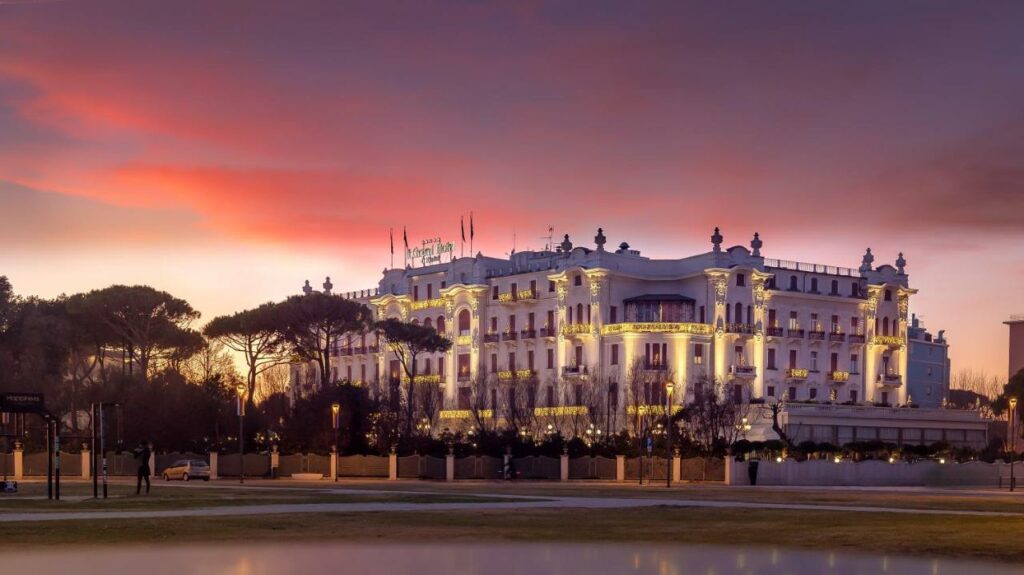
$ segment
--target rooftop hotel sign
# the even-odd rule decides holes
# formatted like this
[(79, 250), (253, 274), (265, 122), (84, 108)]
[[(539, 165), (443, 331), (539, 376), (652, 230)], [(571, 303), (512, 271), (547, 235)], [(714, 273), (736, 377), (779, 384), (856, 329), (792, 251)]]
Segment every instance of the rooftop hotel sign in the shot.
[(447, 255), (451, 256), (454, 251), (454, 242), (443, 242), (440, 237), (423, 240), (421, 246), (407, 248), (406, 253), (407, 258), (413, 262), (417, 262), (421, 266), (426, 266), (441, 263), (443, 255)]

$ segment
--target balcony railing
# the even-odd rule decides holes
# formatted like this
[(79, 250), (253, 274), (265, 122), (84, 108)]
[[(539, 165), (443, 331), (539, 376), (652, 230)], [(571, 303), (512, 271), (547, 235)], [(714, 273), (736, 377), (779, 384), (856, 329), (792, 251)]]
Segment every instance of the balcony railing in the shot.
[(829, 372), (828, 377), (829, 380), (836, 383), (844, 383), (848, 381), (850, 376), (849, 372), (834, 370)]
[(829, 342), (843, 342), (845, 339), (845, 334), (838, 332), (830, 332), (829, 335)]
[(468, 346), (472, 344), (472, 335), (459, 335), (456, 340), (456, 344), (460, 346)]
[(644, 362), (643, 369), (647, 371), (667, 371), (669, 368), (667, 362)]
[(500, 339), (500, 334), (496, 333), (488, 333), (483, 336), (484, 343), (497, 343)]
[(501, 333), (501, 340), (506, 341), (512, 340), (516, 340), (518, 335), (516, 331), (509, 331)]
[(457, 374), (457, 381), (462, 382), (466, 382), (471, 380), (471, 373), (467, 371), (465, 372), (461, 372)]
[(786, 372), (787, 378), (791, 379), (795, 379), (802, 380), (807, 378), (809, 374), (809, 370), (804, 368), (789, 368)]
[(803, 329), (795, 328), (788, 328), (787, 331), (787, 336), (791, 338), (803, 338), (805, 333)]
[(756, 377), (756, 366), (746, 365), (730, 365), (730, 374), (736, 377)]
[(562, 326), (562, 331), (563, 335), (574, 335), (589, 334), (591, 331), (591, 324), (587, 323), (578, 323), (574, 324), (566, 324)]
[(807, 333), (808, 339), (815, 340), (823, 341), (825, 338), (825, 332), (820, 330), (812, 330)]
[(519, 301), (529, 301), (538, 299), (537, 298), (536, 290), (527, 289), (514, 292), (499, 293), (498, 297), (499, 303), (513, 303)]
[(781, 327), (775, 326), (777, 327), (771, 327), (767, 328), (767, 335), (773, 337), (780, 337), (784, 335), (784, 329)]
[(555, 337), (557, 334), (555, 329), (550, 327), (544, 327), (539, 330), (541, 337)]
[(710, 324), (686, 322), (622, 322), (603, 325), (601, 329), (602, 335), (613, 335), (627, 333), (681, 333), (697, 335), (709, 335), (714, 332)]
[(882, 376), (882, 380), (885, 384), (892, 385), (900, 385), (902, 382), (902, 375), (893, 373), (889, 373)]
[(511, 370), (499, 371), (497, 375), (499, 380), (518, 380), (531, 378), (535, 375), (535, 371), (531, 369), (521, 369), (517, 370)]
[(727, 323), (726, 326), (726, 331), (730, 333), (745, 334), (754, 334), (754, 329), (752, 324), (742, 323)]
[(358, 355), (360, 354), (364, 354), (367, 352), (367, 348), (364, 346), (358, 346), (354, 348), (353, 349), (353, 353)]
[(881, 336), (875, 335), (872, 340), (872, 343), (876, 345), (883, 345), (891, 347), (901, 347), (903, 344), (903, 339), (897, 336), (887, 336), (883, 335)]
[(533, 329), (525, 329), (520, 331), (521, 339), (532, 339), (536, 338), (537, 334), (537, 330)]
[(379, 345), (369, 345), (367, 349), (368, 349), (368, 353), (377, 353), (381, 350), (380, 349)]
[(588, 374), (588, 370), (587, 366), (563, 366), (563, 375), (568, 376), (582, 376)]
[(861, 333), (853, 333), (849, 334), (848, 341), (852, 344), (856, 343), (861, 344), (865, 343), (865, 335)]
[(344, 356), (348, 356), (352, 355), (353, 351), (351, 348), (341, 348), (339, 351), (339, 355)]

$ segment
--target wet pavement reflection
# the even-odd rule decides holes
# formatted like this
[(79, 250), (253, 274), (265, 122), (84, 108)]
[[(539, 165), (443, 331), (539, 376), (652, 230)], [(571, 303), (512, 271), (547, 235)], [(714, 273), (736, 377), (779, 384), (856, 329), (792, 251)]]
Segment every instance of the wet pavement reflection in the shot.
[(151, 575), (175, 574), (258, 575), (270, 574), (353, 573), (439, 575), (617, 574), (674, 575), (870, 575), (890, 573), (896, 575), (1005, 575), (1022, 573), (1020, 566), (923, 558), (874, 556), (864, 554), (800, 551), (765, 548), (743, 549), (720, 547), (630, 544), (519, 544), (503, 543), (427, 544), (328, 543), (322, 544), (294, 544), (195, 546), (134, 546), (55, 551), (4, 552), (4, 572), (40, 575), (75, 573), (79, 575), (139, 572)]

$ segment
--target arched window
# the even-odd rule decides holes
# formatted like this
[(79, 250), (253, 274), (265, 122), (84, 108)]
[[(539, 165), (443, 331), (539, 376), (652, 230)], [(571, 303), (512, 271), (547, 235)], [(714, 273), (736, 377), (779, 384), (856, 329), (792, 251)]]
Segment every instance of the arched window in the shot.
[(737, 324), (743, 322), (743, 307), (742, 303), (735, 303), (735, 311), (734, 318)]
[(426, 328), (433, 328), (433, 323), (432, 318), (428, 317), (424, 319), (423, 326)]
[(436, 323), (436, 331), (442, 335), (446, 333), (446, 324), (444, 316), (438, 316)]
[(583, 323), (583, 307), (581, 303), (578, 303), (576, 309), (577, 323)]
[(889, 334), (889, 319), (890, 318), (887, 317), (883, 318), (883, 336), (888, 336)]
[(469, 310), (464, 309), (459, 312), (458, 319), (458, 326), (460, 335), (469, 335), (471, 327), (471, 315)]
[(418, 318), (414, 318), (411, 323), (414, 325), (420, 325)]

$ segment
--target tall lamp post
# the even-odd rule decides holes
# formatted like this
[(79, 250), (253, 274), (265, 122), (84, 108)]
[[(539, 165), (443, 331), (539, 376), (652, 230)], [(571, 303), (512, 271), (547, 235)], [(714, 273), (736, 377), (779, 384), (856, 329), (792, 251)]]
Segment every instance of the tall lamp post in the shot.
[[(339, 438), (340, 416), (340, 403), (336, 402), (331, 405), (333, 431), (334, 437), (334, 448), (335, 462), (340, 455), (338, 450)], [(337, 482), (338, 478), (337, 467), (334, 474), (334, 482)]]
[(237, 398), (237, 409), (239, 421), (239, 435), (238, 439), (240, 466), (240, 475), (239, 477), (240, 483), (244, 484), (244, 423), (246, 388), (245, 384), (239, 383), (236, 388)]
[(1010, 439), (1010, 491), (1015, 491), (1015, 479), (1014, 468), (1015, 460), (1016, 426), (1016, 419), (1015, 412), (1017, 401), (1016, 396), (1009, 398), (1009, 409), (1008, 432)]
[(672, 426), (672, 400), (674, 388), (674, 383), (670, 380), (665, 383), (666, 389), (666, 431), (667, 435), (666, 454), (667, 463), (666, 484), (667, 489), (671, 487), (672, 473)]

